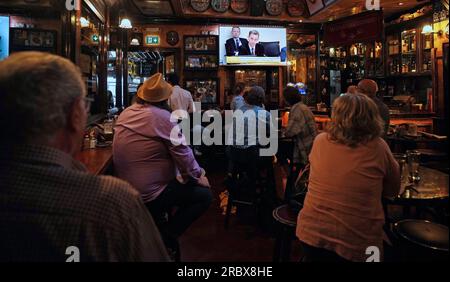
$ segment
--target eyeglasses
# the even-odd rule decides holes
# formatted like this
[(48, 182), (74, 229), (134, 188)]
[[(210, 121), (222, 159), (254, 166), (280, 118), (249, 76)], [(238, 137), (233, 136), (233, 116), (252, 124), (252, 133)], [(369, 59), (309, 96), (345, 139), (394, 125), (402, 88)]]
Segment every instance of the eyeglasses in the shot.
[(84, 96), (85, 110), (88, 114), (90, 111), (92, 102), (94, 102), (94, 99), (93, 98), (85, 97)]

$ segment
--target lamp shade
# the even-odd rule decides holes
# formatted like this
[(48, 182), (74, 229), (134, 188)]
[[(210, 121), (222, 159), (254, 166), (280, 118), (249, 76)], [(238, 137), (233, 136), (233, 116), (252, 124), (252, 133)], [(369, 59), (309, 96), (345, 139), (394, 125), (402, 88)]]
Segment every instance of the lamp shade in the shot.
[(125, 18), (121, 20), (119, 27), (125, 29), (131, 29), (133, 27), (130, 20), (127, 18)]
[(430, 25), (428, 24), (424, 26), (423, 25), (422, 32), (420, 33), (425, 34), (430, 34), (434, 32), (433, 27)]
[(81, 17), (80, 20), (80, 24), (82, 28), (89, 27), (90, 24), (89, 19), (88, 21), (85, 17)]

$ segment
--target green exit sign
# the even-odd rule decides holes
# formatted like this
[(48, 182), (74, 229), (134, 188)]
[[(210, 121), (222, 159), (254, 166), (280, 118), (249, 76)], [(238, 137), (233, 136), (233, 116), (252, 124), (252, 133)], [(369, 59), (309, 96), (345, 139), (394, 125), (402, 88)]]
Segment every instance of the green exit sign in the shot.
[(155, 35), (150, 35), (146, 36), (146, 44), (149, 45), (159, 45), (160, 40), (159, 36)]
[(99, 41), (99, 35), (95, 34), (93, 35), (92, 36), (92, 40), (94, 43), (98, 43)]

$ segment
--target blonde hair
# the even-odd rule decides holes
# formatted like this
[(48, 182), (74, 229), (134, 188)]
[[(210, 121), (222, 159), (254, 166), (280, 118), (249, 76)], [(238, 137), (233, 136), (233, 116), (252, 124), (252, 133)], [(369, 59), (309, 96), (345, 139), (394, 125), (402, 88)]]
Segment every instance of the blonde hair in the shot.
[(346, 94), (341, 96), (334, 101), (331, 120), (327, 129), (330, 139), (337, 142), (351, 147), (355, 147), (361, 144), (364, 144), (381, 136), (383, 132), (383, 121), (376, 105), (370, 98), (362, 94), (355, 93), (350, 95)]

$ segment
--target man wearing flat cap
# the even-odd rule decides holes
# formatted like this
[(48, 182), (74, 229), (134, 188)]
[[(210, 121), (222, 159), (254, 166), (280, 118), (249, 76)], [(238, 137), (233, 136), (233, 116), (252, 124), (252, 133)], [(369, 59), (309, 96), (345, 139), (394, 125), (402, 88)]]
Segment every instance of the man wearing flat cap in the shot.
[[(129, 182), (140, 192), (144, 202), (154, 218), (160, 230), (169, 251), (176, 251), (178, 247), (177, 238), (199, 217), (206, 211), (210, 204), (212, 199), (209, 183), (202, 168), (197, 163), (190, 148), (186, 144), (185, 137), (180, 133), (176, 136), (172, 136), (176, 129), (177, 123), (170, 120), (171, 112), (167, 102), (172, 92), (172, 86), (164, 80), (162, 74), (157, 73), (145, 81), (137, 94), (136, 103), (124, 110), (118, 119), (115, 129), (113, 148), (114, 165), (119, 177)], [(167, 222), (166, 217), (175, 206), (179, 208)]]

